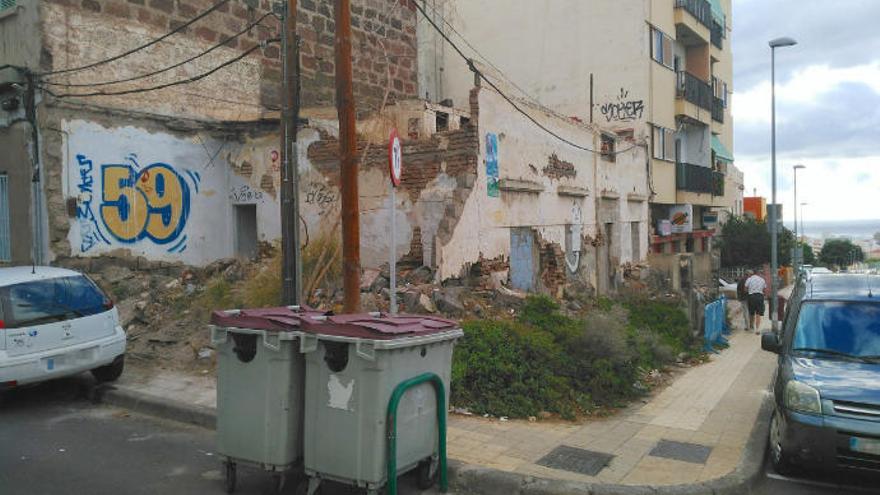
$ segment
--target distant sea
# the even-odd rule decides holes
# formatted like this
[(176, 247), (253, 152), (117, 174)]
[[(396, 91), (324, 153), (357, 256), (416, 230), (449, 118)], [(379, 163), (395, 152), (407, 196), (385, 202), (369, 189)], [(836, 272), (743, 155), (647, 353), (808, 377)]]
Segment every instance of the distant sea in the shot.
[[(829, 221), (807, 221), (803, 223), (804, 234), (809, 237), (819, 238), (826, 237), (847, 237), (855, 240), (872, 238), (875, 233), (880, 231), (880, 219), (874, 220), (851, 220)], [(785, 226), (791, 229), (793, 225), (789, 223)], [(802, 227), (799, 221), (798, 230)]]

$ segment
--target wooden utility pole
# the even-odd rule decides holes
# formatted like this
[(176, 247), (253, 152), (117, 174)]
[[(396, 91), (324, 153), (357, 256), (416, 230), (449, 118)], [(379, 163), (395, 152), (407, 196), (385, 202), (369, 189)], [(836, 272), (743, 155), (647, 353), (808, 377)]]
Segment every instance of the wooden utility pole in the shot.
[(281, 220), (282, 242), (282, 296), (284, 305), (300, 305), (302, 283), (299, 226), (298, 175), (297, 149), (296, 145), (299, 116), (299, 54), (296, 34), (297, 0), (286, 0), (282, 18), (282, 69), (283, 73), (281, 129)]
[(350, 0), (335, 0), (335, 49), (336, 101), (338, 114), (341, 169), (341, 209), (343, 264), (344, 312), (351, 313), (359, 311), (360, 307), (359, 199), (358, 184), (359, 171), (357, 152), (356, 123), (352, 76), (351, 19)]

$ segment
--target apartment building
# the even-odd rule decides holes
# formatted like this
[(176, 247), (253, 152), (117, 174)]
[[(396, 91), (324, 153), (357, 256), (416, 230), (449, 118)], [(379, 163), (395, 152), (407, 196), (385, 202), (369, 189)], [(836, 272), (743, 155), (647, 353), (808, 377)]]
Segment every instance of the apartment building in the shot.
[[(698, 278), (707, 278), (711, 268), (709, 253), (715, 228), (724, 214), (742, 212), (742, 174), (734, 165), (730, 96), (732, 89), (731, 0), (625, 0), (584, 2), (577, 0), (489, 0), (475, 3), (466, 0), (419, 0), (434, 19), (490, 79), (509, 82), (518, 88), (519, 94), (570, 118), (589, 123), (601, 124), (648, 147), (651, 228), (648, 244), (655, 265), (672, 264), (672, 258), (687, 252), (694, 256)], [(468, 67), (423, 19), (419, 19), (419, 93), (431, 99), (462, 101), (473, 78)]]

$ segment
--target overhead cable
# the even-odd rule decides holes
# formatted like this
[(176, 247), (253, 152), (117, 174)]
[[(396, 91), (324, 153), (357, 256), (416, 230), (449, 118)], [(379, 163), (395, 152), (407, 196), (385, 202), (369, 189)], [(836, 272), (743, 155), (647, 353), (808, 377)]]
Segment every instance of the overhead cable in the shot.
[(131, 49), (112, 57), (78, 67), (68, 68), (35, 74), (39, 76), (44, 76), (67, 73), (89, 69), (115, 61), (156, 44), (173, 35), (182, 31), (194, 23), (210, 14), (230, 1), (231, 0), (221, 0), (208, 9), (163, 35), (137, 47)]
[[(237, 62), (256, 50), (262, 47), (263, 44), (258, 44), (241, 53), (241, 54), (219, 65), (208, 71), (189, 78), (145, 88), (135, 88), (127, 90), (109, 91), (98, 91), (87, 93), (67, 93), (57, 94), (47, 90), (44, 86), (40, 88), (45, 90), (51, 95), (57, 98), (82, 97), (109, 96), (123, 95), (153, 91), (184, 84), (192, 83), (209, 76), (221, 69)], [(279, 37), (264, 41), (264, 44), (274, 43), (280, 41)]]
[(267, 13), (237, 33), (222, 40), (208, 49), (182, 61), (155, 71), (122, 79), (89, 83), (65, 83), (53, 82), (44, 80), (42, 83), (54, 86), (67, 87), (96, 87), (116, 84), (148, 78), (182, 66), (204, 56), (225, 45), (232, 40), (241, 36), (258, 25), (266, 18), (274, 14)]

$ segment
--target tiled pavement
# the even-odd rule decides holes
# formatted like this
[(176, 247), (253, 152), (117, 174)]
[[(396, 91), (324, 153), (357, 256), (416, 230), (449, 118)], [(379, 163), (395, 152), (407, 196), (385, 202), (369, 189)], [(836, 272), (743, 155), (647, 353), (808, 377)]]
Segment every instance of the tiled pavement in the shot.
[[(448, 432), (450, 457), (471, 464), (540, 477), (577, 481), (639, 485), (681, 484), (718, 478), (731, 472), (737, 467), (767, 391), (775, 364), (775, 355), (760, 351), (760, 337), (737, 329), (729, 339), (731, 346), (705, 364), (686, 370), (669, 386), (641, 405), (632, 406), (614, 417), (581, 423), (510, 421), (455, 415), (450, 417)], [(215, 380), (211, 375), (194, 377), (161, 370), (148, 372), (135, 366), (121, 378), (117, 386), (168, 399), (212, 408), (216, 406)], [(611, 462), (594, 477), (538, 464), (541, 459), (560, 445), (613, 455)], [(687, 443), (709, 448), (709, 454), (704, 463), (687, 462), (650, 454), (661, 440)]]
[[(616, 417), (579, 424), (492, 420), (461, 416), (451, 417), (449, 429), (449, 456), (464, 462), (524, 474), (575, 481), (645, 485), (681, 484), (718, 478), (732, 472), (737, 466), (767, 391), (775, 364), (775, 355), (760, 351), (760, 336), (736, 330), (730, 338), (731, 347), (713, 358), (709, 363), (687, 370), (669, 386), (640, 407), (632, 407)], [(560, 444), (615, 455), (610, 463), (594, 477), (538, 465), (539, 460)], [(688, 443), (711, 448), (705, 463), (693, 463), (649, 455), (661, 439)]]

